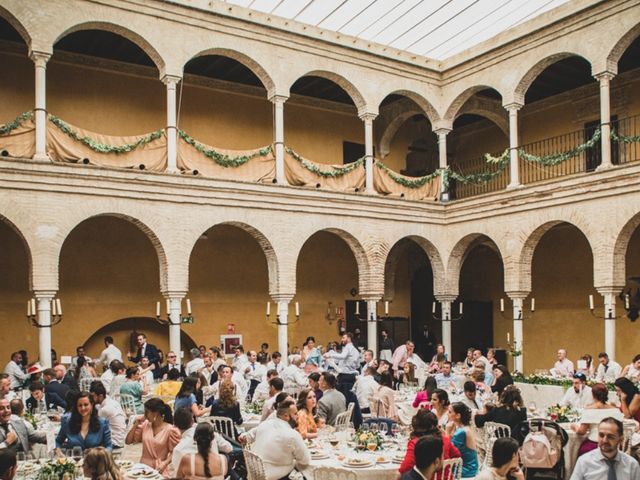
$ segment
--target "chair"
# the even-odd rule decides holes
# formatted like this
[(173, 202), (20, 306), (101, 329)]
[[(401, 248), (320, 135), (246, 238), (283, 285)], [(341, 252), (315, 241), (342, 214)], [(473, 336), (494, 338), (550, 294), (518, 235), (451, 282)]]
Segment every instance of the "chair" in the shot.
[(498, 438), (503, 438), (511, 436), (511, 428), (507, 425), (495, 422), (486, 422), (484, 426), (484, 445), (485, 453), (483, 465), (485, 467), (491, 467), (492, 463), (492, 450), (494, 442)]
[(335, 425), (336, 429), (346, 428), (349, 425), (353, 411), (354, 407), (354, 403), (349, 403), (346, 411), (339, 414), (336, 417)]
[(247, 471), (247, 480), (266, 480), (266, 476), (262, 459), (248, 449), (243, 449), (243, 454)]
[(527, 435), (532, 431), (538, 431), (543, 433), (549, 440), (550, 445), (559, 452), (559, 458), (556, 464), (551, 468), (527, 468), (527, 464), (523, 465), (526, 478), (549, 478), (550, 474), (554, 476), (550, 478), (564, 479), (564, 448), (568, 442), (569, 438), (567, 432), (559, 425), (552, 421), (544, 419), (530, 419), (517, 424), (513, 431), (513, 436), (519, 443), (522, 446)]
[(216, 416), (204, 416), (197, 418), (197, 422), (200, 423), (208, 422), (213, 426), (215, 431), (224, 436), (231, 439), (236, 439), (234, 424), (232, 419), (228, 417)]
[(444, 459), (441, 480), (461, 480), (462, 472), (463, 462), (461, 458), (454, 458), (445, 460)]
[(126, 394), (120, 394), (120, 403), (124, 412), (127, 417), (136, 415), (136, 404), (135, 399), (132, 395)]
[(637, 422), (634, 420), (625, 420), (623, 423), (623, 439), (619, 447), (621, 451), (627, 454), (630, 454), (631, 448), (631, 439), (638, 426)]
[(314, 470), (314, 480), (356, 480), (357, 478), (355, 471), (340, 468), (326, 467), (319, 467)]
[(90, 377), (85, 377), (80, 379), (79, 384), (80, 391), (89, 391), (90, 389), (91, 384), (95, 381), (100, 381), (99, 379)]

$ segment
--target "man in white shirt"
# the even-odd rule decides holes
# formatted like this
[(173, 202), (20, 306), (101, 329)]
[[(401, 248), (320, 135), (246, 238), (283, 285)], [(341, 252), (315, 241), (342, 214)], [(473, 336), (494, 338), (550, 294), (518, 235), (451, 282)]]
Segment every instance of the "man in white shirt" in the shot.
[(201, 351), (197, 348), (191, 348), (190, 353), (192, 360), (189, 361), (185, 367), (185, 371), (187, 376), (193, 373), (195, 373), (202, 369), (205, 365), (204, 361), (201, 357)]
[(90, 391), (100, 417), (107, 419), (109, 423), (111, 431), (111, 437), (114, 448), (124, 448), (125, 444), (125, 439), (127, 431), (127, 421), (126, 416), (119, 402), (111, 398), (107, 397), (107, 393), (104, 385), (98, 381), (93, 381), (90, 387)]
[(593, 402), (592, 391), (591, 387), (586, 385), (586, 376), (582, 373), (578, 372), (573, 375), (572, 386), (568, 388), (560, 404), (568, 406), (574, 409), (582, 409)]
[(117, 360), (122, 361), (122, 354), (120, 350), (114, 345), (114, 339), (110, 336), (106, 336), (104, 339), (104, 343), (106, 348), (102, 351), (99, 358), (99, 362), (105, 369), (106, 372), (110, 365), (113, 360)]
[(22, 355), (18, 352), (14, 352), (11, 356), (11, 360), (7, 364), (4, 369), (4, 373), (8, 374), (11, 384), (11, 389), (15, 389), (23, 386), (24, 382), (28, 379), (29, 375), (25, 372), (23, 370), (21, 366), (22, 359)]
[(372, 367), (366, 367), (363, 375), (359, 376), (354, 384), (353, 391), (357, 397), (358, 403), (361, 409), (362, 413), (369, 413), (370, 403), (369, 399), (379, 387), (379, 385), (374, 378), (377, 373), (376, 369)]
[(227, 363), (225, 359), (224, 359), (220, 350), (218, 347), (210, 347), (210, 349), (209, 350), (212, 356), (212, 360), (213, 366), (216, 372), (217, 372), (219, 368), (223, 365), (227, 365)]
[(455, 381), (455, 377), (451, 374), (452, 369), (452, 365), (450, 361), (443, 362), (441, 370), (434, 376), (439, 389), (447, 390), (448, 391), (452, 389), (456, 391), (457, 387)]
[(231, 379), (236, 387), (236, 397), (241, 404), (245, 403), (246, 397), (247, 386), (243, 376), (238, 374), (236, 377), (237, 372), (233, 372), (230, 366), (226, 365), (222, 365), (218, 370), (218, 380), (211, 386), (209, 391), (214, 397), (218, 397), (220, 383), (226, 379)]
[(557, 353), (557, 359), (551, 372), (554, 376), (564, 378), (568, 378), (572, 377), (575, 371), (574, 365), (572, 361), (567, 358), (567, 353), (565, 349), (559, 349)]
[(618, 363), (608, 358), (608, 353), (602, 352), (598, 354), (599, 365), (596, 372), (596, 382), (612, 383), (619, 377), (621, 372), (622, 368)]
[(242, 371), (242, 365), (248, 362), (247, 356), (244, 353), (244, 349), (242, 345), (237, 345), (235, 348), (235, 353), (232, 359), (232, 366), (234, 370), (238, 371)]
[(395, 377), (400, 379), (403, 372), (404, 367), (407, 362), (413, 363), (417, 369), (422, 369), (426, 366), (424, 362), (415, 352), (415, 345), (412, 341), (408, 341), (403, 345), (398, 346), (392, 355), (392, 369)]
[(269, 397), (269, 381), (273, 378), (279, 377), (277, 370), (273, 369), (269, 369), (266, 374), (265, 378), (256, 388), (254, 392), (253, 399), (254, 402), (266, 401)]
[(285, 388), (288, 392), (294, 391), (298, 391), (303, 388), (308, 386), (308, 379), (302, 367), (302, 359), (300, 355), (295, 355), (288, 366), (282, 370), (280, 376), (283, 380)]
[(268, 361), (267, 368), (268, 370), (273, 369), (277, 370), (278, 374), (280, 375), (282, 371), (286, 366), (283, 364), (282, 360), (282, 356), (279, 351), (278, 353), (277, 351), (272, 354), (270, 363)]
[(100, 377), (100, 381), (104, 384), (106, 391), (110, 391), (111, 382), (117, 373), (117, 369), (112, 368), (112, 364), (115, 368), (119, 361), (118, 360), (110, 362), (108, 369), (107, 367)]
[(623, 439), (623, 424), (618, 420), (609, 417), (602, 420), (598, 426), (598, 448), (579, 457), (571, 476), (571, 480), (640, 480), (640, 466), (634, 458), (620, 451), (619, 447)]
[(363, 352), (363, 359), (364, 363), (361, 368), (361, 372), (363, 375), (368, 367), (372, 367), (377, 368), (377, 361), (375, 360), (375, 356), (373, 351), (369, 349), (368, 349)]
[(465, 404), (470, 409), (473, 411), (481, 410), (483, 407), (483, 402), (477, 394), (477, 388), (475, 382), (472, 380), (470, 380), (465, 382), (463, 386), (464, 396), (461, 400), (461, 403)]
[(252, 397), (256, 387), (257, 387), (266, 373), (266, 366), (258, 362), (257, 352), (252, 350), (248, 354), (248, 363), (244, 364), (244, 368), (242, 372), (249, 385), (248, 395)]
[(10, 375), (5, 373), (0, 373), (0, 398), (5, 398), (10, 401), (15, 397), (15, 392), (11, 390), (11, 379)]
[(214, 383), (217, 378), (217, 374), (214, 369), (212, 355), (208, 352), (206, 352), (203, 357), (204, 366), (199, 372), (204, 376), (207, 382), (209, 386), (213, 377)]
[(79, 357), (84, 357), (85, 360), (87, 365), (91, 365), (94, 361), (88, 356), (86, 354), (84, 346), (78, 346), (76, 349), (76, 354), (77, 355), (72, 358), (72, 367), (75, 368), (77, 367), (77, 361)]
[(284, 387), (284, 383), (282, 379), (283, 378), (275, 377), (269, 381), (269, 397), (263, 405), (261, 418), (261, 422), (265, 421), (273, 411), (276, 398), (278, 394), (282, 392)]
[(276, 413), (277, 417), (262, 423), (256, 428), (255, 440), (252, 445), (252, 451), (263, 460), (266, 480), (278, 480), (288, 476), (295, 468), (302, 469), (309, 465), (311, 459), (309, 451), (300, 434), (293, 428), (297, 422), (297, 409), (294, 400), (285, 400), (279, 405)]

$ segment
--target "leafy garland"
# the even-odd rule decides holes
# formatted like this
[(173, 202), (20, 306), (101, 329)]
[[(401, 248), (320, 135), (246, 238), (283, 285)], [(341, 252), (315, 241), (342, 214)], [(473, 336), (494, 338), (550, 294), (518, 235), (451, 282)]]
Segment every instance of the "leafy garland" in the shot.
[[(525, 375), (518, 373), (516, 373), (511, 376), (515, 382), (538, 385), (560, 386), (564, 388), (568, 388), (572, 386), (572, 379), (560, 379), (548, 376), (532, 374), (533, 375)], [(605, 383), (607, 389), (611, 391), (615, 390), (615, 387), (613, 383)], [(591, 386), (598, 382), (594, 380), (588, 380), (587, 385)]]
[(191, 137), (187, 133), (180, 129), (177, 134), (188, 144), (195, 148), (199, 152), (208, 158), (212, 159), (219, 165), (225, 168), (236, 168), (243, 165), (252, 159), (258, 157), (265, 157), (271, 153), (272, 149), (271, 145), (264, 147), (249, 154), (240, 156), (232, 157), (226, 154), (223, 154), (213, 149), (208, 148)]
[(365, 158), (363, 157), (355, 161), (344, 166), (335, 166), (327, 165), (327, 167), (333, 169), (328, 171), (320, 169), (313, 163), (307, 160), (302, 157), (289, 147), (286, 147), (286, 152), (302, 165), (304, 168), (317, 175), (326, 178), (338, 178), (351, 172), (364, 165)]
[(630, 136), (622, 135), (618, 134), (615, 130), (611, 130), (611, 137), (614, 141), (619, 142), (627, 143), (627, 144), (640, 142), (640, 135)]
[(399, 175), (390, 169), (380, 161), (376, 161), (375, 164), (378, 168), (385, 172), (394, 182), (403, 186), (411, 189), (415, 189), (419, 188), (423, 186), (435, 178), (442, 175), (441, 168), (428, 175), (411, 179)]
[(568, 151), (541, 157), (529, 154), (522, 149), (519, 149), (519, 154), (522, 158), (531, 163), (537, 163), (544, 166), (554, 166), (564, 162), (569, 159), (579, 155), (585, 151), (591, 148), (599, 142), (601, 137), (601, 130), (597, 128), (590, 140)]
[(160, 129), (141, 137), (135, 142), (123, 145), (111, 145), (98, 142), (87, 136), (81, 135), (71, 128), (72, 127), (54, 115), (49, 115), (48, 120), (63, 132), (73, 139), (84, 144), (92, 150), (99, 153), (109, 154), (111, 153), (120, 154), (132, 152), (139, 147), (143, 146), (161, 138), (164, 130)]
[(0, 136), (8, 135), (9, 133), (17, 128), (28, 119), (32, 118), (33, 114), (32, 110), (21, 114), (16, 117), (13, 121), (0, 126)]

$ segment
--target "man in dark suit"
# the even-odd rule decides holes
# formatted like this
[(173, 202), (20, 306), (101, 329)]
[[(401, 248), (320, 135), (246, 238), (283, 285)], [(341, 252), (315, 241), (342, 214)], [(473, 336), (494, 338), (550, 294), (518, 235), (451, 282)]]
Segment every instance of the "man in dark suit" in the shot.
[(43, 377), (45, 384), (45, 393), (50, 394), (52, 393), (65, 400), (70, 387), (64, 384), (57, 380), (57, 375), (55, 370), (51, 368), (43, 370)]
[(147, 357), (149, 361), (149, 364), (154, 366), (153, 373), (154, 378), (160, 378), (160, 359), (159, 352), (156, 346), (148, 343), (145, 333), (140, 333), (137, 337), (137, 342), (138, 348), (135, 356), (132, 356), (129, 352), (128, 360), (137, 364), (139, 363), (143, 357)]
[(0, 401), (0, 451), (6, 449), (15, 452), (20, 452), (29, 453), (31, 443), (46, 443), (46, 432), (43, 431), (39, 432), (22, 420), (11, 420), (12, 413), (10, 403), (7, 399), (3, 398)]
[(415, 446), (415, 465), (413, 469), (408, 471), (401, 476), (401, 480), (431, 480), (436, 478), (436, 473), (442, 470), (443, 464), (443, 445), (442, 438), (438, 435), (427, 435), (420, 438)]
[(167, 364), (161, 367), (160, 372), (160, 378), (165, 379), (169, 371), (174, 369), (179, 371), (179, 377), (186, 377), (184, 366), (177, 364), (177, 356), (175, 352), (169, 351), (167, 354)]
[(59, 407), (66, 409), (66, 403), (63, 397), (61, 397), (56, 393), (52, 391), (48, 392), (45, 392), (45, 386), (40, 383), (32, 383), (29, 388), (31, 395), (25, 402), (25, 406), (27, 411), (32, 414), (37, 412), (41, 402), (44, 404), (45, 408), (49, 409)]

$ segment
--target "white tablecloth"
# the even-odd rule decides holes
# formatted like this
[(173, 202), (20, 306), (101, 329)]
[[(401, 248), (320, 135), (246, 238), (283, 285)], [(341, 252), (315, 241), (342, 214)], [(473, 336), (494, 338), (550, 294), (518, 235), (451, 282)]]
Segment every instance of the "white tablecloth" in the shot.
[[(536, 404), (537, 410), (540, 414), (544, 414), (549, 406), (560, 403), (565, 393), (566, 389), (562, 386), (550, 385), (540, 385), (525, 383), (515, 382), (515, 386), (519, 387), (526, 407), (532, 402)], [(619, 401), (614, 391), (609, 391), (609, 402), (618, 405)]]
[[(327, 467), (347, 469), (353, 471), (359, 479), (372, 480), (395, 480), (398, 475), (399, 463), (395, 463), (391, 461), (395, 454), (404, 456), (404, 452), (392, 449), (374, 452), (357, 452), (349, 448), (335, 450), (331, 448), (324, 450), (329, 454), (329, 458), (325, 459), (312, 459), (311, 464), (302, 471), (306, 478), (313, 478), (315, 470), (319, 467)], [(358, 458), (371, 460), (372, 466), (354, 468), (345, 464), (351, 458)], [(377, 457), (384, 457), (389, 463), (376, 463)]]

